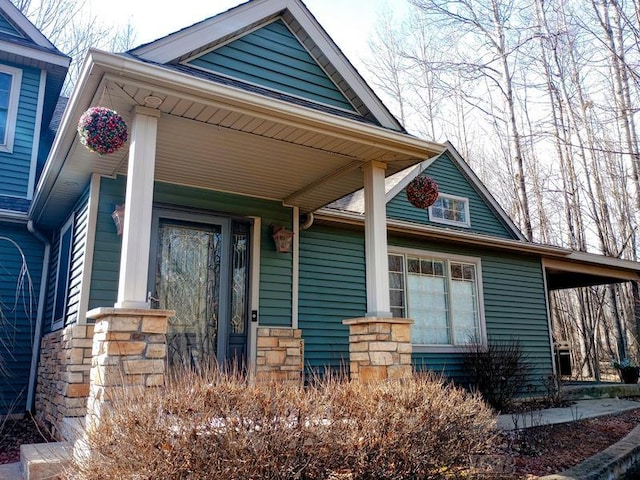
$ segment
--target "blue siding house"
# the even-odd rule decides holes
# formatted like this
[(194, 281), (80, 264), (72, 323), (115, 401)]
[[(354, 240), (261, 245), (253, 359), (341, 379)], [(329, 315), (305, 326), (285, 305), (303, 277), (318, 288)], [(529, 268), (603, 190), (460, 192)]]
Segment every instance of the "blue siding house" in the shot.
[(0, 415), (24, 412), (28, 394), (34, 395), (29, 386), (30, 375), (35, 373), (32, 363), (34, 342), (38, 322), (43, 266), (49, 252), (46, 237), (29, 224), (28, 211), (32, 201), (39, 173), (50, 146), (50, 127), (70, 60), (59, 51), (8, 1), (2, 0), (0, 7)]
[[(51, 124), (58, 90), (39, 85), (48, 64), (20, 66), (25, 100), (39, 90), (44, 98), (41, 109), (17, 106), (16, 120), (37, 122), (30, 129), (15, 123), (17, 132), (31, 132), (31, 155), (17, 133), (8, 162), (0, 156), (0, 202), (6, 203), (12, 238), (27, 254), (34, 302), (9, 352), (11, 379), (0, 377), (0, 392), (23, 409), (36, 409), (38, 418), (62, 438), (69, 418), (82, 417), (99, 403), (115, 369), (136, 385), (162, 384), (164, 370), (180, 363), (196, 367), (211, 361), (239, 363), (253, 375), (295, 380), (314, 370), (345, 368), (357, 379), (399, 377), (414, 369), (431, 369), (462, 381), (461, 360), (470, 341), (484, 346), (491, 340), (518, 337), (534, 369), (533, 383), (538, 385), (554, 371), (548, 300), (549, 289), (638, 280), (640, 264), (527, 242), (452, 145), (426, 141), (408, 134), (368, 86), (300, 0), (253, 0), (155, 41), (120, 54), (91, 50), (51, 142), (38, 180), (37, 142)], [(81, 114), (96, 105), (117, 111), (128, 124), (129, 141), (115, 153), (100, 155), (84, 147), (75, 131)], [(426, 210), (408, 203), (405, 187), (420, 175), (428, 175), (439, 184), (439, 199)], [(3, 311), (10, 312), (17, 275), (0, 278)], [(366, 327), (376, 330), (366, 352), (349, 343)], [(20, 264), (9, 245), (0, 243), (3, 264), (20, 273)], [(0, 27), (2, 39), (18, 27), (8, 14)], [(21, 64), (13, 56), (6, 68)], [(67, 61), (53, 49), (49, 54)]]

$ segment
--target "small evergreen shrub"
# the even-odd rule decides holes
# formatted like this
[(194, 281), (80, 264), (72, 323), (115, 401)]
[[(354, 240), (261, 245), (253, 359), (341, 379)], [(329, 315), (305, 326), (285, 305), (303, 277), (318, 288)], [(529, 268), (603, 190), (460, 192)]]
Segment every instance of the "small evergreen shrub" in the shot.
[(123, 390), (96, 429), (88, 434), (89, 455), (75, 461), (73, 478), (102, 479), (310, 479), (348, 478), (352, 480), (369, 479), (451, 478), (469, 467), (469, 456), (489, 452), (495, 437), (495, 417), (479, 397), (424, 374), (403, 382), (384, 382), (366, 385), (325, 379), (307, 387), (278, 383), (252, 383), (238, 375), (229, 375), (212, 370), (202, 374), (183, 372), (172, 379), (166, 388)]

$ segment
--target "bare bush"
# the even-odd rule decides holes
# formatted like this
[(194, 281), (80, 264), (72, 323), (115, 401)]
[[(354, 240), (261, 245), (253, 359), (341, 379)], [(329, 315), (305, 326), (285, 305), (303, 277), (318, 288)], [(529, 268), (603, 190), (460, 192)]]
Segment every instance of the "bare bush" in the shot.
[(493, 415), (479, 398), (431, 377), (423, 376), (404, 382), (387, 382), (365, 385), (328, 379), (306, 388), (291, 384), (273, 383), (252, 383), (237, 375), (230, 375), (211, 370), (202, 374), (184, 372), (172, 379), (166, 388), (123, 391), (87, 438), (91, 454), (76, 463), (73, 478), (205, 479), (323, 479), (342, 474), (353, 480), (362, 479), (448, 478), (469, 466), (469, 455), (488, 452), (495, 436)]
[(531, 373), (531, 368), (522, 349), (518, 339), (513, 338), (505, 340), (493, 340), (485, 347), (479, 342), (471, 342), (465, 349), (462, 363), (466, 379), (472, 390), (478, 391), (489, 404), (497, 410), (501, 411), (511, 406), (516, 397), (526, 391)]

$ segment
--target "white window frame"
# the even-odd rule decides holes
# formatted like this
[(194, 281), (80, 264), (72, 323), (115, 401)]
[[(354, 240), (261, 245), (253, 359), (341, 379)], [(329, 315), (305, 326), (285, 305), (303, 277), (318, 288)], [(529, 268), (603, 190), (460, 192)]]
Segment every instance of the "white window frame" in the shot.
[(7, 115), (7, 122), (5, 128), (5, 139), (0, 138), (0, 152), (5, 152), (12, 153), (13, 151), (14, 141), (16, 129), (18, 108), (19, 104), (20, 90), (22, 79), (22, 72), (20, 69), (0, 64), (0, 73), (12, 75), (11, 86), (9, 93), (9, 101)]
[[(68, 295), (70, 269), (72, 261), (74, 216), (72, 215), (65, 223), (60, 230), (58, 249), (58, 254), (56, 272), (56, 278), (53, 299), (53, 305), (51, 323), (51, 330), (54, 331), (63, 327), (66, 316)], [(71, 231), (71, 235), (70, 239), (69, 252), (66, 271), (67, 271), (66, 278), (61, 279), (61, 254), (63, 246), (63, 238), (70, 229)], [(58, 291), (61, 281), (66, 282), (64, 298), (63, 300), (64, 304), (62, 310), (62, 314), (60, 318), (56, 318), (57, 301), (58, 297)]]
[(463, 197), (440, 193), (438, 196), (438, 199), (449, 199), (464, 202), (464, 213), (466, 221), (462, 222), (447, 219), (434, 216), (431, 205), (428, 209), (429, 215), (429, 220), (434, 223), (437, 223), (451, 225), (468, 228), (471, 226), (470, 221), (469, 204), (469, 200), (467, 197)]
[[(404, 262), (404, 299), (405, 317), (411, 319), (411, 314), (407, 296), (407, 283), (406, 256), (412, 256), (445, 261), (447, 264), (447, 281), (451, 282), (449, 262), (458, 262), (471, 264), (475, 265), (476, 273), (476, 288), (478, 315), (478, 325), (480, 342), (480, 346), (487, 347), (486, 319), (484, 311), (482, 271), (482, 263), (480, 257), (474, 257), (417, 249), (397, 247), (391, 247), (387, 250), (389, 255), (401, 255), (405, 257)], [(413, 352), (418, 353), (454, 353), (459, 352), (470, 344), (421, 344), (413, 343)], [(455, 319), (451, 319), (451, 323), (455, 322)], [(455, 326), (452, 323), (451, 328)], [(451, 303), (451, 296), (449, 300)]]

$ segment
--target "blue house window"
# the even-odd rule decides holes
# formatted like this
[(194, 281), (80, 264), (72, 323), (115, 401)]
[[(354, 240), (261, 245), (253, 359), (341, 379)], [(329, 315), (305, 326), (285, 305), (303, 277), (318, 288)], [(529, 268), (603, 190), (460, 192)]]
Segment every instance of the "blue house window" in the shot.
[(0, 65), (0, 151), (9, 152), (13, 152), (13, 147), (16, 125), (20, 87), (22, 75), (21, 70), (4, 65)]
[(468, 257), (452, 256), (420, 251), (403, 250), (389, 254), (389, 278), (391, 311), (394, 317), (407, 317), (415, 321), (412, 327), (412, 343), (417, 346), (416, 351), (444, 350), (475, 342), (484, 343), (484, 320), (482, 300), (480, 259)]
[(58, 252), (58, 259), (52, 323), (52, 331), (63, 327), (66, 310), (69, 277), (71, 258), (71, 254), (73, 235), (73, 216), (62, 228), (60, 232), (60, 238)]

